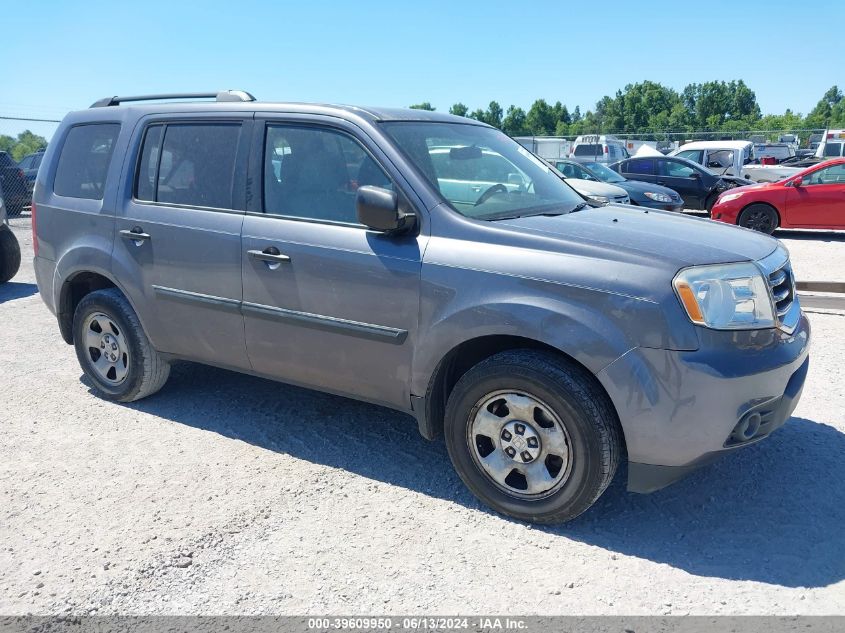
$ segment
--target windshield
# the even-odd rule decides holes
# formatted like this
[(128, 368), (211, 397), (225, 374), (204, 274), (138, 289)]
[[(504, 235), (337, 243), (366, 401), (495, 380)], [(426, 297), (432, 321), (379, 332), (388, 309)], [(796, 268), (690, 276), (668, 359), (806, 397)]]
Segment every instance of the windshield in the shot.
[(589, 162), (583, 165), (588, 169), (598, 178), (603, 182), (612, 183), (624, 182), (627, 179), (601, 163)]
[(483, 126), (455, 123), (421, 122), (383, 122), (383, 129), (427, 180), (437, 189), (454, 210), (468, 217), (490, 220), (548, 213), (567, 213), (584, 201), (549, 166), (500, 131)]

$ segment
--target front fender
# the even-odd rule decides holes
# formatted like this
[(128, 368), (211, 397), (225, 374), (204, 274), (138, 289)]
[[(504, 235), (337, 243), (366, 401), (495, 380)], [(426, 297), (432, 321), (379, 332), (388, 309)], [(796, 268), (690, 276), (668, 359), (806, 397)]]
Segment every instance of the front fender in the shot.
[(669, 329), (658, 304), (649, 300), (598, 290), (480, 272), (463, 291), (445, 290), (454, 278), (437, 279), (438, 274), (448, 276), (450, 271), (433, 271), (423, 281), (419, 340), (412, 373), (412, 394), (425, 395), (432, 376), (441, 360), (461, 343), (481, 337), (493, 335), (522, 337), (549, 345), (572, 357), (595, 374), (634, 347), (672, 347), (678, 344), (668, 336)]

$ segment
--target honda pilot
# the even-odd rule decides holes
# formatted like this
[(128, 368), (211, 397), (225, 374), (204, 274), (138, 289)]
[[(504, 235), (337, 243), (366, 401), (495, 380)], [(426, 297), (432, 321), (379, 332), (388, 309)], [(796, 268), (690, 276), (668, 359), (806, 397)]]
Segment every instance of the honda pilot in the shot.
[(761, 441), (786, 422), (797, 403), (807, 374), (810, 327), (799, 305), (787, 250), (772, 237), (723, 224), (623, 204), (592, 208), (547, 165), (503, 133), (475, 120), (419, 110), (257, 102), (246, 92), (108, 98), (64, 118), (44, 155), (33, 194), (34, 262), (40, 294), (95, 390), (108, 401), (129, 402), (150, 396), (165, 386), (172, 361), (186, 359), (375, 403), (412, 415), (425, 438), (443, 437), (456, 471), (471, 491), (496, 511), (533, 523), (563, 522), (585, 512), (605, 490), (622, 460), (627, 460), (628, 489), (645, 493), (663, 487), (713, 458)]

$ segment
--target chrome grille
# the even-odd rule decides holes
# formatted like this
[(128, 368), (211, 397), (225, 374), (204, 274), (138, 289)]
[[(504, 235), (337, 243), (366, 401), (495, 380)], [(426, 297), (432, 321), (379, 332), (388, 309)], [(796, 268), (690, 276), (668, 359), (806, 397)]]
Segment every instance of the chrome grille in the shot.
[(788, 260), (781, 268), (769, 274), (768, 280), (773, 300), (775, 304), (779, 323), (783, 322), (783, 318), (790, 312), (795, 296), (795, 291), (793, 274)]
[(768, 283), (771, 300), (776, 312), (776, 326), (789, 333), (793, 332), (799, 323), (801, 315), (800, 300), (795, 291), (795, 283), (788, 252), (782, 244), (778, 244), (775, 250), (768, 256), (757, 262), (764, 274), (765, 279)]

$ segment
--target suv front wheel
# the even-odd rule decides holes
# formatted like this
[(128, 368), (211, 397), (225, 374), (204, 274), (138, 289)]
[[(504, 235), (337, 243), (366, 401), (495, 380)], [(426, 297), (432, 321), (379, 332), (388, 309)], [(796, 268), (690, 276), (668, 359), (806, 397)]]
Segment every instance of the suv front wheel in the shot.
[(131, 306), (121, 292), (114, 287), (90, 293), (82, 299), (75, 310), (73, 324), (73, 339), (79, 363), (97, 391), (106, 399), (122, 402), (131, 402), (155, 393), (165, 384), (170, 372), (170, 365), (152, 346)]
[(608, 486), (616, 471), (622, 449), (618, 420), (607, 396), (587, 371), (564, 358), (551, 353), (533, 350), (514, 350), (496, 354), (468, 371), (458, 382), (448, 400), (445, 422), (446, 443), (452, 461), (461, 479), (478, 498), (499, 512), (523, 520), (538, 523), (558, 523), (571, 520), (589, 508)]

